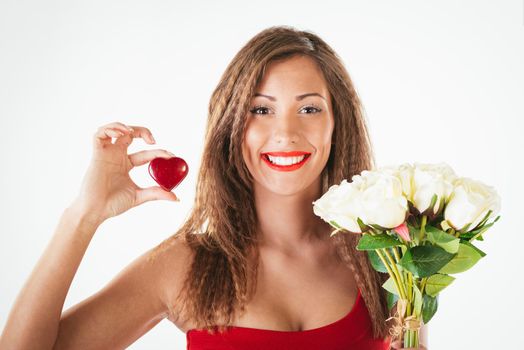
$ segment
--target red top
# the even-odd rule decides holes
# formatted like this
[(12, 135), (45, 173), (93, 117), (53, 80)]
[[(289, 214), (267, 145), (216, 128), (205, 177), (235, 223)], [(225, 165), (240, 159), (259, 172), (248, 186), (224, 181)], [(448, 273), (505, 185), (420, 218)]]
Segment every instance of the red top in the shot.
[(317, 328), (301, 331), (281, 331), (232, 326), (222, 335), (218, 331), (213, 334), (209, 334), (204, 330), (191, 329), (186, 333), (187, 345), (187, 350), (254, 350), (258, 349), (285, 350), (293, 349), (310, 350), (316, 349), (345, 350), (349, 349), (370, 350), (390, 350), (390, 337), (383, 340), (372, 338), (371, 320), (366, 306), (358, 289), (357, 298), (352, 308), (346, 316), (330, 324)]

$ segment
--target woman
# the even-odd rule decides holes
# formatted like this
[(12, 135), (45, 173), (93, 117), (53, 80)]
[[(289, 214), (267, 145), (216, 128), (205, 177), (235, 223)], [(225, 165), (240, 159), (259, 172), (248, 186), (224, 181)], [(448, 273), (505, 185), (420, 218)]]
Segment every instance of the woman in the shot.
[(142, 138), (150, 144), (156, 143), (146, 127), (112, 123), (99, 128), (94, 137), (93, 157), (76, 200), (65, 210), (53, 237), (13, 306), (0, 341), (0, 348), (81, 349), (125, 348), (166, 317), (187, 334), (188, 349), (253, 349), (257, 348), (290, 349), (389, 349), (390, 342), (386, 320), (390, 315), (381, 285), (386, 278), (371, 267), (366, 254), (355, 249), (358, 237), (345, 234), (329, 237), (332, 228), (313, 213), (312, 203), (332, 185), (373, 166), (371, 147), (359, 99), (346, 70), (334, 51), (315, 34), (282, 26), (267, 28), (250, 40), (238, 53), (227, 68), (211, 98), (203, 157), (197, 182), (196, 201), (190, 216), (174, 235), (136, 259), (99, 292), (62, 313), (63, 303), (77, 268), (98, 226), (106, 220), (144, 202), (157, 199), (177, 200), (175, 195), (158, 187), (141, 189), (127, 175), (133, 167), (146, 164), (156, 157), (169, 157), (174, 155), (162, 149), (127, 154), (127, 148), (134, 138)]

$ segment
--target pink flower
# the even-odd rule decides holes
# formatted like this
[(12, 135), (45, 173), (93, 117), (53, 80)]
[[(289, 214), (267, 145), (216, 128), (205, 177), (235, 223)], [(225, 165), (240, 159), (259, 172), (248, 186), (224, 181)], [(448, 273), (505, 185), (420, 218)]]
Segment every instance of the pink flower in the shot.
[(393, 230), (404, 240), (408, 242), (411, 240), (408, 228), (405, 222), (400, 225), (394, 228)]

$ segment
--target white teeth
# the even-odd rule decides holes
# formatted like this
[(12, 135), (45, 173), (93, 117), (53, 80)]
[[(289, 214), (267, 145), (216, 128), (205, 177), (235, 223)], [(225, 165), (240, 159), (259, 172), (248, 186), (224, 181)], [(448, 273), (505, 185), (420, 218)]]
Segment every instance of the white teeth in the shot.
[(305, 157), (305, 155), (300, 156), (296, 157), (275, 157), (268, 155), (267, 155), (270, 161), (275, 164), (280, 165), (288, 166), (291, 165), (301, 162)]

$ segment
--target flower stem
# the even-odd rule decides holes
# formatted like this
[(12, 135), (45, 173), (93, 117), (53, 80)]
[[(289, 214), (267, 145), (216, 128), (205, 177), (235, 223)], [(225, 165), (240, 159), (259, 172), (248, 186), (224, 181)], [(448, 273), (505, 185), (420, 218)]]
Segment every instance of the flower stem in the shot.
[(401, 259), (399, 254), (397, 250), (397, 247), (392, 247), (392, 251), (393, 250), (396, 261), (398, 263), (400, 260)]
[[(393, 252), (395, 257), (396, 262), (398, 263), (401, 259), (399, 252), (398, 253), (397, 247), (392, 247)], [(407, 276), (406, 271), (402, 270), (400, 276), (401, 274), (401, 279), (404, 284), (405, 287), (407, 288), (406, 282), (408, 277)]]
[(407, 272), (407, 277), (408, 281), (407, 286), (408, 291), (407, 294), (408, 296), (407, 313), (409, 316), (411, 313), (411, 302), (413, 299), (412, 294), (413, 296), (413, 291), (412, 287), (413, 281), (411, 272)]
[(393, 269), (396, 274), (398, 279), (399, 279), (399, 283), (403, 290), (405, 295), (407, 294), (405, 288), (405, 286), (403, 276), (401, 276), (397, 268), (396, 264), (391, 255), (387, 249), (388, 248), (385, 248), (383, 249), (393, 268)]
[(421, 283), (421, 287), (420, 289), (421, 293), (424, 293), (424, 288), (425, 288), (428, 277), (424, 277), (423, 279), (422, 277)]
[[(413, 330), (409, 329), (404, 331), (403, 332), (403, 338), (404, 348), (419, 348), (419, 330)], [(414, 277), (411, 272), (407, 271), (407, 277), (408, 283), (407, 281), (408, 295), (409, 297), (407, 305), (406, 316), (415, 316), (415, 310), (412, 304), (412, 300), (414, 300), (413, 293), (413, 287), (412, 289), (413, 284), (417, 283), (417, 281)]]
[(393, 279), (401, 298), (405, 299), (406, 298), (403, 292), (403, 290), (400, 286), (399, 280), (384, 257), (382, 252), (381, 250), (383, 249), (376, 249), (377, 254), (388, 271), (389, 274)]
[(460, 232), (459, 231), (455, 232), (455, 229), (451, 228), (450, 230), (450, 234), (456, 237), (459, 237), (460, 236)]
[(425, 215), (423, 215), (420, 229), (419, 238), (419, 244), (422, 245), (422, 241), (424, 236), (426, 223), (427, 219), (427, 216)]

